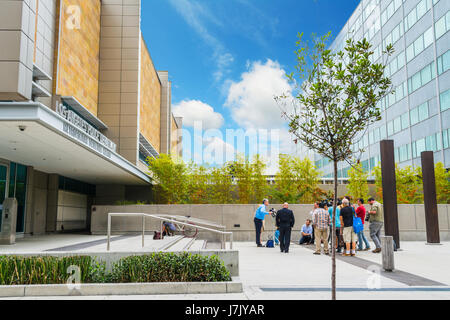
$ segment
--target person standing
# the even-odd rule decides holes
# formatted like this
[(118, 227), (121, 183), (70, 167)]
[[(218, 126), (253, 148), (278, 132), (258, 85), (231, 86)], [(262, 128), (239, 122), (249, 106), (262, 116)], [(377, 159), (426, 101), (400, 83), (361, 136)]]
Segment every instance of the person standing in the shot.
[(280, 251), (283, 252), (288, 253), (291, 239), (291, 231), (295, 223), (295, 219), (292, 210), (288, 209), (289, 206), (287, 202), (283, 204), (283, 209), (279, 210), (276, 215), (276, 225), (280, 231)]
[(371, 237), (375, 244), (376, 249), (371, 252), (376, 253), (381, 252), (381, 239), (380, 241), (381, 232), (384, 222), (383, 208), (381, 204), (373, 199), (375, 198), (368, 198), (368, 202), (371, 206), (369, 210), (369, 220), (370, 224), (369, 228)]
[(341, 227), (340, 218), (340, 212), (342, 205), (342, 201), (338, 199), (336, 210), (336, 216), (335, 221), (336, 226), (334, 232), (332, 229), (333, 210), (333, 206), (331, 206), (328, 210), (330, 217), (331, 221), (330, 222), (330, 228), (331, 236), (335, 235), (336, 239), (335, 242), (336, 246), (336, 251), (337, 253), (341, 253), (341, 245), (340, 236), (341, 238), (340, 231)]
[(302, 227), (301, 232), (301, 238), (299, 242), (300, 245), (313, 243), (312, 238), (312, 234), (313, 230), (310, 219), (307, 219), (305, 223)]
[(342, 201), (343, 208), (340, 211), (341, 231), (342, 229), (343, 233), (345, 245), (345, 249), (344, 256), (355, 256), (356, 252), (356, 246), (357, 236), (353, 229), (353, 217), (354, 215), (352, 207), (351, 208), (349, 200), (344, 198)]
[[(315, 210), (319, 208), (319, 206), (320, 202), (316, 201), (314, 204), (314, 207), (312, 211), (310, 211), (310, 216), (311, 216), (310, 220), (313, 222), (314, 220), (314, 214)], [(312, 227), (312, 243), (315, 243), (315, 228), (313, 223)]]
[[(364, 227), (366, 213), (366, 209), (364, 206), (364, 200), (360, 198), (360, 199), (357, 200), (358, 207), (356, 209), (356, 216), (360, 218), (362, 222), (362, 223)], [(358, 250), (361, 251), (363, 250), (363, 241), (365, 245), (365, 247), (364, 251), (370, 250), (370, 245), (367, 239), (364, 234), (364, 229), (357, 234), (358, 238)]]
[(259, 206), (255, 213), (254, 221), (256, 234), (256, 241), (257, 247), (264, 247), (261, 243), (261, 231), (266, 214), (267, 215), (271, 213), (270, 211), (266, 211), (266, 207), (270, 204), (269, 203), (268, 199), (263, 199), (263, 204)]
[(328, 212), (324, 208), (325, 206), (323, 202), (318, 204), (319, 208), (315, 209), (314, 213), (314, 217), (313, 224), (315, 235), (316, 251), (313, 253), (316, 255), (321, 255), (321, 243), (323, 240), (324, 246), (324, 251), (326, 255), (329, 255), (328, 241), (327, 240), (330, 221), (330, 217)]

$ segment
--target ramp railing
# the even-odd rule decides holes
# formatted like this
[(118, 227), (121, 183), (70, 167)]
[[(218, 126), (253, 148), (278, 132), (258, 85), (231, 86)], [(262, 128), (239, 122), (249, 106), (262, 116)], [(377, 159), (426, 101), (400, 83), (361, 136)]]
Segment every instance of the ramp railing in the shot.
[(108, 213), (107, 236), (107, 251), (110, 251), (111, 225), (112, 217), (142, 217), (142, 248), (145, 244), (145, 233), (146, 229), (145, 226), (146, 218), (148, 218), (160, 221), (161, 229), (161, 236), (163, 232), (163, 222), (169, 222), (175, 225), (179, 225), (187, 227), (191, 227), (200, 230), (208, 231), (214, 233), (222, 235), (221, 240), (221, 249), (226, 249), (226, 243), (225, 238), (228, 234), (230, 242), (230, 249), (234, 248), (233, 247), (233, 233), (214, 229), (198, 225), (200, 224), (218, 227), (224, 227), (218, 225), (201, 221), (201, 222), (196, 221), (196, 224), (188, 222), (183, 222), (175, 219), (178, 216), (170, 216), (166, 215), (162, 216), (148, 214), (142, 213)]

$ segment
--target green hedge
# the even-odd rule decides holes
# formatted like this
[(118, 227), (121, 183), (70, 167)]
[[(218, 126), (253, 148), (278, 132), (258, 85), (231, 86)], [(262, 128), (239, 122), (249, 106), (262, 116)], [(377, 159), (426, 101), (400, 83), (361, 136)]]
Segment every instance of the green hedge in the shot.
[(220, 259), (216, 256), (207, 257), (209, 256), (194, 255), (187, 253), (177, 255), (173, 253), (154, 253), (150, 255), (130, 256), (122, 259), (112, 267), (112, 271), (108, 276), (109, 282), (120, 283), (155, 282), (218, 282), (231, 280), (230, 274)]
[(113, 265), (111, 272), (107, 272), (104, 263), (99, 263), (94, 259), (88, 256), (77, 256), (60, 258), (48, 256), (40, 257), (0, 256), (0, 285), (62, 284), (66, 283), (70, 275), (67, 271), (70, 265), (79, 266), (81, 274), (81, 283), (134, 283), (157, 282), (218, 282), (231, 280), (230, 274), (220, 259), (216, 256), (204, 256), (185, 253), (178, 255), (171, 253), (155, 253), (150, 255), (132, 256), (123, 258)]

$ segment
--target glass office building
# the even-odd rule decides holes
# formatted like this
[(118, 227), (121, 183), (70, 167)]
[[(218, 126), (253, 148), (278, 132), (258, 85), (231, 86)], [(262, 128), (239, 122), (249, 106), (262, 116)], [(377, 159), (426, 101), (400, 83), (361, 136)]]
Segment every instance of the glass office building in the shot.
[[(379, 105), (382, 110), (382, 120), (370, 126), (366, 132), (356, 140), (352, 147), (354, 151), (364, 149), (361, 161), (365, 170), (372, 170), (380, 161), (380, 152), (379, 141), (386, 139), (394, 140), (396, 162), (401, 166), (421, 166), (420, 154), (424, 151), (434, 151), (435, 162), (443, 162), (446, 168), (450, 168), (450, 74), (448, 70), (450, 66), (450, 1), (444, 0), (362, 0), (333, 43), (331, 48), (337, 51), (343, 49), (349, 36), (358, 41), (365, 37), (373, 46), (373, 62), (381, 62), (383, 58), (383, 50), (390, 44), (394, 45), (395, 53), (389, 58), (386, 73), (392, 80), (395, 92), (381, 101)], [(316, 154), (315, 161), (317, 166), (323, 173), (325, 178), (333, 178), (333, 167), (331, 162)], [(347, 163), (339, 163), (338, 178), (347, 178), (350, 167)]]

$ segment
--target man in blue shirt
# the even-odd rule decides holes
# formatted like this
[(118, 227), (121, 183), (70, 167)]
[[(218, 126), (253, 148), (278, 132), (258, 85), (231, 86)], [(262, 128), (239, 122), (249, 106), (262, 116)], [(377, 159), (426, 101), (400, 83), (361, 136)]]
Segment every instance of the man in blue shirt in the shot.
[(312, 242), (312, 235), (313, 229), (311, 225), (311, 220), (309, 219), (307, 219), (305, 224), (302, 226), (301, 233), (302, 236), (299, 243), (300, 245), (305, 244), (311, 244)]
[(261, 235), (261, 231), (263, 224), (263, 223), (265, 216), (271, 213), (270, 211), (266, 211), (266, 207), (270, 204), (269, 203), (268, 199), (264, 199), (262, 206), (261, 204), (257, 210), (256, 209), (254, 220), (256, 232), (256, 241), (257, 247), (263, 247), (263, 246), (260, 239)]

